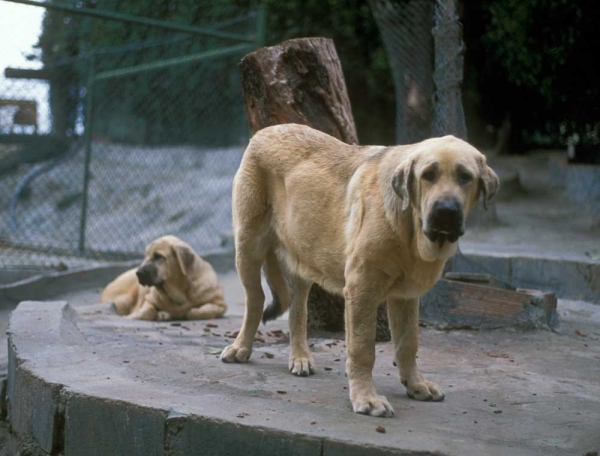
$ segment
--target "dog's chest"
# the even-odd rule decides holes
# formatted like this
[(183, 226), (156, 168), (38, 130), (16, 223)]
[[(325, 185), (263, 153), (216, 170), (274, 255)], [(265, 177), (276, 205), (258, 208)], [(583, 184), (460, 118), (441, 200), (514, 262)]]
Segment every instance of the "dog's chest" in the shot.
[(403, 269), (394, 283), (393, 283), (388, 292), (388, 297), (392, 298), (411, 299), (418, 298), (425, 294), (439, 279), (444, 266), (444, 262), (435, 262), (431, 263), (417, 260), (416, 262), (411, 264), (410, 267)]

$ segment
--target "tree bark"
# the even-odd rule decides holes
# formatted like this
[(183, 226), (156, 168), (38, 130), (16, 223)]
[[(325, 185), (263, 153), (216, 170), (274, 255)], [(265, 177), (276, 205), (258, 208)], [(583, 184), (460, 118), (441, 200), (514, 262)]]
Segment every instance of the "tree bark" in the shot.
[(290, 40), (273, 47), (262, 48), (245, 56), (240, 63), (241, 80), (246, 102), (248, 121), (253, 132), (269, 126), (285, 123), (295, 123), (307, 125), (320, 130), (349, 144), (359, 143), (340, 62), (332, 40), (324, 38), (303, 38)]
[[(286, 123), (296, 123), (306, 125), (324, 132), (348, 144), (358, 144), (358, 139), (341, 66), (333, 41), (325, 38), (303, 38), (286, 41), (276, 46), (259, 49), (245, 56), (239, 65), (249, 124), (254, 133), (269, 126)], [(308, 328), (338, 331), (344, 331), (344, 301), (342, 297), (327, 292), (315, 284), (311, 289), (308, 301)], [(379, 308), (377, 340), (390, 340), (385, 309)]]

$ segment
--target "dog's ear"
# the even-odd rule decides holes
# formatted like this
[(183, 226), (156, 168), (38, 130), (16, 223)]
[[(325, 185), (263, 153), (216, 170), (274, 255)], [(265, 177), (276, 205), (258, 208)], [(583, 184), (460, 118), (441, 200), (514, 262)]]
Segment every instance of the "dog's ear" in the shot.
[(482, 157), (480, 161), (480, 169), (479, 190), (483, 195), (483, 206), (486, 211), (487, 209), (489, 200), (492, 200), (497, 193), (499, 189), (499, 179), (495, 172), (487, 165), (485, 157)]
[(171, 249), (174, 255), (177, 260), (178, 264), (183, 275), (186, 276), (188, 270), (193, 263), (194, 259), (194, 255), (190, 247), (186, 245), (172, 245)]
[(414, 200), (414, 160), (409, 160), (398, 168), (397, 169), (392, 179), (392, 187), (395, 192), (402, 200), (402, 211), (404, 211), (410, 206), (411, 200)]

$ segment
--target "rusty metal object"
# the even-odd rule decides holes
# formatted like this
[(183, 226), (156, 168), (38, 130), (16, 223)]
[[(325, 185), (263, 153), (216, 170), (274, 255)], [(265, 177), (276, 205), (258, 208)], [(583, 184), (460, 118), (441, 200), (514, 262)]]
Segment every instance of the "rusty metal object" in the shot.
[(421, 299), (420, 314), (421, 322), (448, 329), (466, 328), (479, 329), (488, 329), (504, 327), (515, 327), (523, 329), (548, 328), (555, 328), (558, 324), (556, 309), (557, 301), (554, 293), (547, 293), (535, 290), (511, 290), (452, 280), (442, 279)]
[(32, 100), (0, 99), (0, 107), (5, 106), (12, 106), (17, 108), (17, 109), (13, 116), (13, 123), (12, 128), (18, 125), (21, 126), (33, 126), (35, 133), (37, 133), (38, 125), (37, 102)]

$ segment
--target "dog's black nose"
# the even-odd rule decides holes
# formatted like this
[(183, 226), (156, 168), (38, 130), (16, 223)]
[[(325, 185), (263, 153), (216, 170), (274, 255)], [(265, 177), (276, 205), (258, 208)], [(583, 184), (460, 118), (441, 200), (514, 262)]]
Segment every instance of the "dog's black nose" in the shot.
[(142, 268), (140, 268), (136, 271), (136, 275), (140, 284), (145, 285), (149, 282), (149, 276), (148, 271)]
[(434, 242), (438, 240), (441, 234), (445, 239), (455, 243), (457, 239), (464, 234), (464, 225), (462, 205), (459, 201), (453, 198), (449, 198), (436, 201), (433, 205), (430, 215), (429, 222), (429, 232), (425, 234)]
[(439, 200), (434, 203), (433, 210), (437, 218), (441, 220), (447, 220), (451, 221), (457, 219), (462, 219), (462, 209), (459, 203), (456, 199), (447, 199), (445, 200)]

